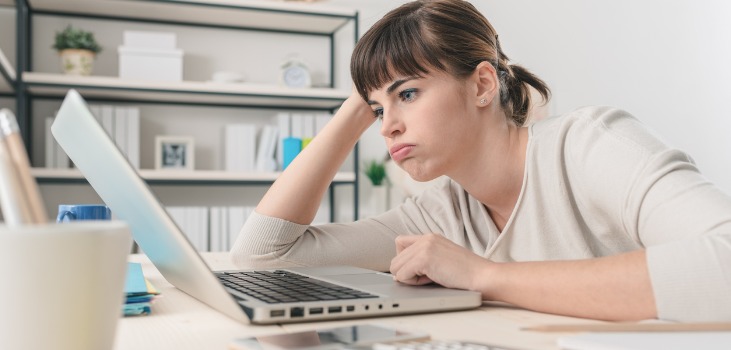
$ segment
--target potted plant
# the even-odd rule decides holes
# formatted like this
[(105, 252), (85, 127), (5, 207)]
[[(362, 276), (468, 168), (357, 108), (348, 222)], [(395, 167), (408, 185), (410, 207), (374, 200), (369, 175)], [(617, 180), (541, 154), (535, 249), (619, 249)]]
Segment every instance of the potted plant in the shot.
[(62, 32), (56, 32), (53, 48), (57, 50), (61, 56), (62, 68), (65, 74), (78, 75), (90, 75), (92, 71), (94, 59), (97, 53), (101, 52), (102, 48), (98, 44), (95, 39), (93, 33), (69, 25)]
[(373, 186), (382, 186), (383, 182), (386, 177), (385, 164), (381, 162), (375, 160), (371, 160), (371, 161), (364, 164), (364, 172), (371, 182)]
[(385, 163), (374, 160), (364, 163), (364, 173), (368, 178), (373, 186), (372, 186), (370, 194), (370, 215), (376, 215), (386, 211), (388, 208), (389, 199), (387, 186), (383, 186), (386, 179)]

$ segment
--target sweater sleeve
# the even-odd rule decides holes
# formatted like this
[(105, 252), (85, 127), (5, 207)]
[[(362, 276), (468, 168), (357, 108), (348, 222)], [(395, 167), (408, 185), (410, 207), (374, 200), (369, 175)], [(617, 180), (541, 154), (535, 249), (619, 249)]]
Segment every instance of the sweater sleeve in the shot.
[(601, 202), (599, 215), (610, 215), (621, 220), (625, 233), (646, 249), (647, 263), (659, 318), (678, 321), (731, 321), (731, 198), (701, 175), (693, 162), (685, 153), (668, 147), (636, 120), (624, 112), (604, 109), (591, 125), (594, 134), (589, 134), (583, 144), (588, 146), (579, 153), (585, 155), (581, 160), (592, 173), (583, 177), (590, 181), (594, 200)]
[(391, 259), (396, 255), (395, 239), (398, 235), (432, 233), (461, 232), (464, 226), (454, 213), (461, 202), (467, 202), (464, 198), (454, 195), (462, 192), (450, 181), (445, 181), (441, 184), (433, 187), (416, 197), (408, 199), (401, 205), (387, 212), (374, 217), (348, 223), (335, 223), (311, 226), (298, 224), (254, 212), (244, 224), (231, 251), (231, 257), (234, 264), (241, 268), (272, 268), (292, 266), (350, 265), (380, 271), (388, 271)]
[(659, 318), (682, 321), (731, 321), (731, 198), (706, 180), (684, 156), (678, 152), (670, 151), (659, 155), (649, 163), (645, 173), (637, 184), (634, 193), (640, 206), (637, 218), (637, 228), (642, 242), (647, 248), (647, 261)]
[(231, 257), (234, 264), (241, 268), (273, 268), (295, 266), (349, 265), (380, 271), (388, 271), (391, 259), (395, 256), (395, 237), (404, 231), (397, 214), (394, 210), (375, 218), (344, 224), (337, 223), (312, 226), (298, 224), (253, 212), (243, 226), (231, 251)]

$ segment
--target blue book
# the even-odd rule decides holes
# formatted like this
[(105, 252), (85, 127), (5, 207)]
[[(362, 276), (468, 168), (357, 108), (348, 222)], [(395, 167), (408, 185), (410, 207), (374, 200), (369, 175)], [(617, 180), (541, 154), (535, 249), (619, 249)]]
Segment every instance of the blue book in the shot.
[(283, 166), (282, 170), (286, 169), (287, 167), (294, 159), (300, 152), (302, 148), (302, 140), (298, 138), (289, 137), (284, 139), (283, 140)]

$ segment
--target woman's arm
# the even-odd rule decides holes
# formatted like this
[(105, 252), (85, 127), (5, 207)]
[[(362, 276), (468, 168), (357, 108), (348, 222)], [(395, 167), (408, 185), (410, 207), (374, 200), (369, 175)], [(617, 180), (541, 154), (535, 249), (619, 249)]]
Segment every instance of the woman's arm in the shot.
[(270, 188), (257, 206), (256, 211), (261, 214), (282, 219), (299, 224), (310, 224), (317, 212), (323, 196), (335, 175), (361, 135), (375, 120), (369, 107), (357, 93), (353, 93), (343, 104), (334, 117), (325, 127), (293, 161)]
[(481, 284), (476, 288), (482, 292), (485, 299), (499, 300), (537, 311), (587, 318), (620, 321), (656, 318), (657, 312), (644, 249), (613, 256), (585, 260), (533, 262), (501, 263), (486, 264), (483, 277), (476, 280)]
[(489, 261), (457, 245), (440, 235), (402, 236), (396, 239), (398, 255), (392, 260), (391, 271), (397, 280), (409, 284), (424, 284), (433, 281), (448, 287), (480, 291), (484, 299), (505, 302), (536, 311), (587, 318), (611, 320), (631, 320), (655, 318), (657, 314), (644, 250), (606, 257), (585, 260), (499, 263)]

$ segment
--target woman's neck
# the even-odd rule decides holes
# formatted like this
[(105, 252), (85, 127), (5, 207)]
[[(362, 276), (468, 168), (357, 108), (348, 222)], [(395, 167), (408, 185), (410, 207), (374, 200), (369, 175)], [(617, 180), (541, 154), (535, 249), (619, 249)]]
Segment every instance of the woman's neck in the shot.
[(479, 147), (475, 147), (476, 152), (472, 156), (467, 158), (461, 171), (451, 177), (458, 183), (471, 195), (484, 204), (498, 229), (502, 232), (514, 209), (521, 192), (524, 174), (528, 133), (527, 128), (517, 126), (510, 122), (506, 123), (503, 122), (502, 126), (494, 126), (486, 128), (486, 132)]

